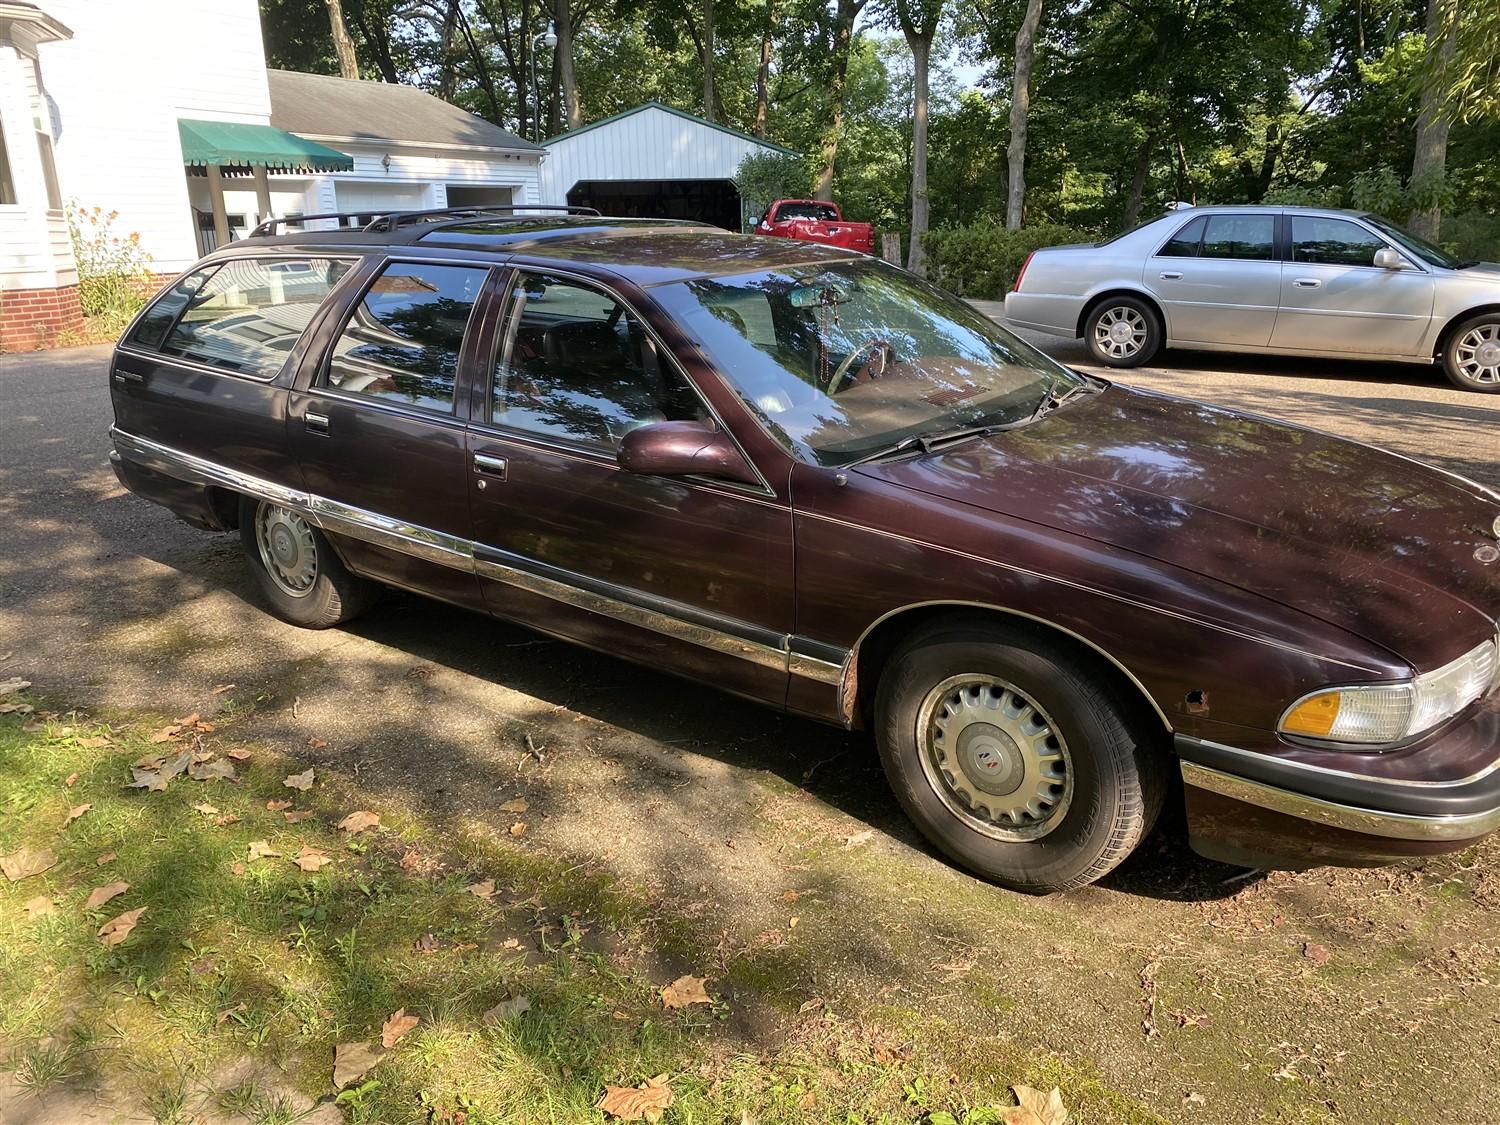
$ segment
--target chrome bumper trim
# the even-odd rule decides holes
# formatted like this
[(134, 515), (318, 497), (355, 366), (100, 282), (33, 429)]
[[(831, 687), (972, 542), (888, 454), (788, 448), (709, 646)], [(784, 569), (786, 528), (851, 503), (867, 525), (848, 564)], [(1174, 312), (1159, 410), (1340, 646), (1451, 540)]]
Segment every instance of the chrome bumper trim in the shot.
[(1428, 816), (1389, 812), (1331, 802), (1242, 778), (1183, 760), (1180, 767), (1184, 784), (1269, 810), (1343, 830), (1392, 839), (1446, 841), (1477, 839), (1500, 827), (1500, 808), (1462, 815)]

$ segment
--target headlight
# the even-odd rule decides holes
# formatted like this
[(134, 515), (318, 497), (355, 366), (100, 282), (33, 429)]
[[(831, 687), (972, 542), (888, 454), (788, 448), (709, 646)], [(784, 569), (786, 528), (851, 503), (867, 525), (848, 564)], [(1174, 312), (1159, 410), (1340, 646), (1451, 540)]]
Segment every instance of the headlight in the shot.
[(1303, 697), (1285, 711), (1277, 728), (1280, 732), (1316, 739), (1370, 745), (1397, 743), (1431, 729), (1483, 696), (1495, 682), (1500, 662), (1500, 638), (1484, 642), (1447, 665), (1408, 681), (1328, 688)]

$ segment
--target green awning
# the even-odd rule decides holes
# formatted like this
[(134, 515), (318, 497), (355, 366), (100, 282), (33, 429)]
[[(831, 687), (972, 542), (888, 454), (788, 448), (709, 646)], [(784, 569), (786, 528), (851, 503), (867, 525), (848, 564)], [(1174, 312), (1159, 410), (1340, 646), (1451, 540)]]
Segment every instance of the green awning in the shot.
[(352, 158), (335, 150), (272, 126), (218, 121), (181, 119), (177, 122), (185, 166), (218, 165), (225, 168), (263, 166), (269, 170), (292, 172), (319, 172), (352, 171), (354, 166)]

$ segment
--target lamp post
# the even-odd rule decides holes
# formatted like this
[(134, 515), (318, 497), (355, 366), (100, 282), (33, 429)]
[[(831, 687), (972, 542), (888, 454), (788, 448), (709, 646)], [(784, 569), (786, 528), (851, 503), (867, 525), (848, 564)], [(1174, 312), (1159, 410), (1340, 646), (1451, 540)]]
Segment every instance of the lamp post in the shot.
[(553, 21), (549, 21), (546, 31), (533, 37), (531, 56), (531, 78), (534, 102), (533, 141), (540, 143), (540, 124), (541, 100), (537, 77), (536, 56), (539, 42), (549, 49), (556, 48), (557, 38)]

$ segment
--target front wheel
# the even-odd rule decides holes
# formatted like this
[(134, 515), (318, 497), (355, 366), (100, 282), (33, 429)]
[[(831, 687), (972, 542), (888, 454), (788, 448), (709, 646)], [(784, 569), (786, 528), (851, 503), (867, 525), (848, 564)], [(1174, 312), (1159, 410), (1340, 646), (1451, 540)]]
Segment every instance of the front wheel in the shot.
[(1444, 349), (1442, 359), (1444, 370), (1450, 382), (1462, 389), (1487, 393), (1500, 393), (1500, 314), (1491, 313), (1478, 316), (1459, 325), (1452, 333)]
[(1085, 325), (1085, 340), (1091, 354), (1099, 363), (1118, 368), (1132, 368), (1148, 362), (1160, 349), (1162, 342), (1162, 329), (1155, 308), (1140, 298), (1119, 296), (1105, 299), (1089, 313)]
[(1022, 892), (1043, 893), (1079, 887), (1099, 879), (1123, 861), (1152, 827), (1166, 792), (1166, 755), (1110, 681), (1053, 639), (950, 622), (919, 631), (894, 653), (880, 681), (876, 702), (876, 735), (883, 764), (898, 799), (924, 835), (949, 857), (985, 878)]
[(307, 628), (329, 628), (360, 615), (376, 601), (381, 587), (348, 571), (321, 531), (309, 524), (300, 512), (277, 504), (245, 497), (240, 502), (240, 527), (242, 544), (254, 576), (275, 613), (288, 622)]

